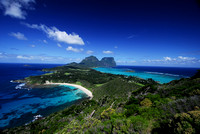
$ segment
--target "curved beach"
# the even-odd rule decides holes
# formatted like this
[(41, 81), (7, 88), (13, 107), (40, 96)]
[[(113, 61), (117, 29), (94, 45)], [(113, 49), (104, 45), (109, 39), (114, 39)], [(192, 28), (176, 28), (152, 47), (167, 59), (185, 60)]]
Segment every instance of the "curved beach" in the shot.
[(90, 97), (91, 100), (93, 97), (93, 96), (92, 92), (85, 88), (79, 85), (67, 83), (56, 83), (48, 82), (47, 80), (46, 85), (63, 85), (72, 86), (77, 88), (81, 90)]

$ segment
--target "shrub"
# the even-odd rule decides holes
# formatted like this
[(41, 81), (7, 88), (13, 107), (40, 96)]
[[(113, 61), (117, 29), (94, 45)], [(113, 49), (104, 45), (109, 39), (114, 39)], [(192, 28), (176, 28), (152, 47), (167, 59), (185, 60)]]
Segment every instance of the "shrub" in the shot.
[(170, 121), (165, 129), (168, 130), (169, 133), (190, 134), (196, 133), (200, 133), (200, 111), (198, 110), (193, 110), (195, 111), (190, 111), (186, 113), (184, 113), (176, 114), (172, 120)]
[(194, 90), (188, 94), (192, 95), (200, 95), (200, 90), (198, 89)]
[(139, 109), (139, 106), (134, 104), (130, 105), (126, 105), (125, 107), (126, 109), (125, 113), (126, 117), (128, 117), (134, 114), (135, 113), (137, 113)]
[(101, 118), (104, 119), (110, 119), (110, 116), (116, 111), (114, 109), (110, 108), (109, 108), (105, 110), (101, 113)]
[(151, 107), (152, 105), (151, 99), (150, 101), (148, 98), (145, 98), (144, 100), (140, 102), (140, 105), (146, 107)]

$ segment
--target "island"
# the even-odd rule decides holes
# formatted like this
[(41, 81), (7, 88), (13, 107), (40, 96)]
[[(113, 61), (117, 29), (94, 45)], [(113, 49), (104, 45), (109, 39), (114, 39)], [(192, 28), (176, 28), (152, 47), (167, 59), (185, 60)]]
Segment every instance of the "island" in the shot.
[(3, 130), (2, 133), (50, 133), (162, 133), (199, 133), (200, 131), (200, 83), (200, 71), (190, 78), (184, 78), (172, 81), (170, 83), (160, 84), (151, 79), (144, 80), (140, 78), (129, 76), (108, 74), (99, 72), (91, 68), (94, 67), (103, 67), (107, 66), (110, 67), (115, 65), (114, 58), (104, 58), (100, 61), (93, 56), (92, 57), (88, 57), (79, 63), (72, 63), (48, 69), (42, 69), (48, 73), (47, 75), (33, 76), (28, 77), (21, 81), (25, 82), (30, 86), (35, 86), (53, 84), (65, 84), (74, 86), (80, 89), (82, 88), (90, 97), (76, 104), (66, 108), (58, 112), (52, 114), (44, 118), (22, 126)]
[(125, 72), (136, 72), (133, 70), (128, 70)]

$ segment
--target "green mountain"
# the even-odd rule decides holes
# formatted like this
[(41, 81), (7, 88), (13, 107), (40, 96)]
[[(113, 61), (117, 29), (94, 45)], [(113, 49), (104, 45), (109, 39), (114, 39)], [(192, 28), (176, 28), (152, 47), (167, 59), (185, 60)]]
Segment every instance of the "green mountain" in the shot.
[(80, 62), (79, 64), (82, 65), (89, 67), (98, 67), (102, 66), (101, 62), (94, 56), (91, 56), (87, 57)]
[(82, 65), (89, 67), (112, 67), (116, 66), (116, 63), (113, 57), (105, 57), (100, 60), (102, 61), (100, 61), (94, 56), (90, 56), (88, 57), (87, 57), (80, 62), (79, 64)]

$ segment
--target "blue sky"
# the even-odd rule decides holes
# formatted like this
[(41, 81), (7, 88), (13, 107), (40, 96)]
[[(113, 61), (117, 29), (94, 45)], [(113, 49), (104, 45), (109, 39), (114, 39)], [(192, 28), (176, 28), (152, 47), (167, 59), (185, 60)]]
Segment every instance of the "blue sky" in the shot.
[(22, 63), (59, 63), (63, 64), (71, 62), (80, 62), (85, 56), (95, 55), (100, 59), (103, 57), (114, 57), (118, 65), (130, 65), (165, 66), (200, 67), (200, 6), (196, 0), (120, 0), (32, 0), (0, 0), (0, 62), (4, 62), (9, 63), (13, 62)]

